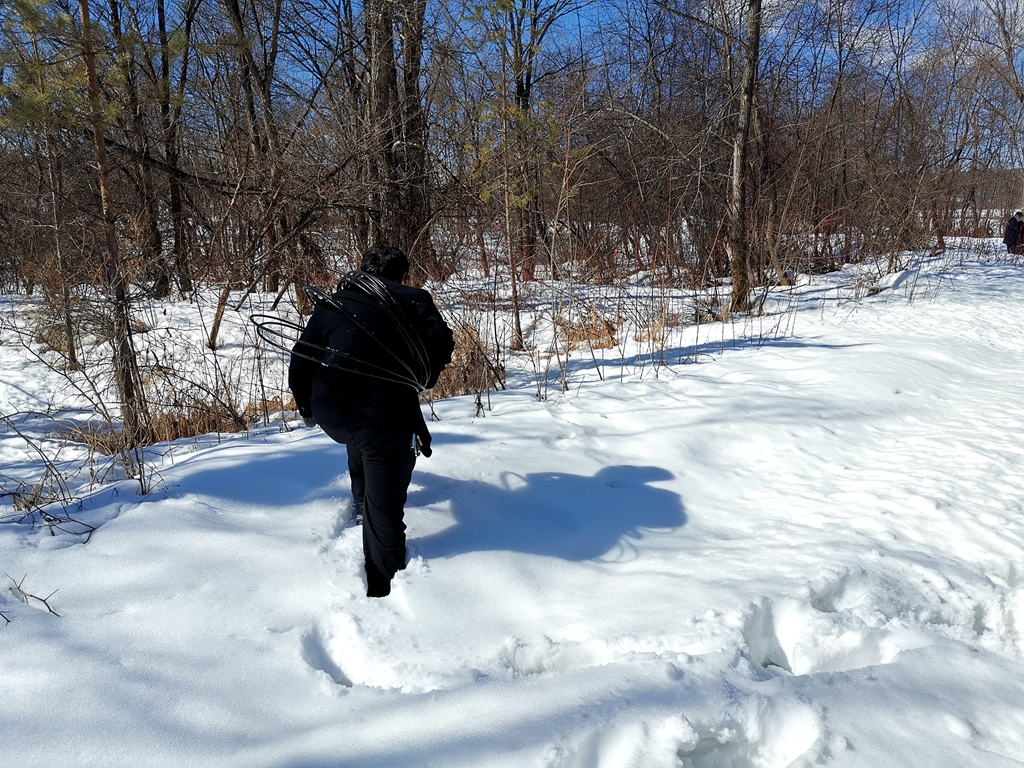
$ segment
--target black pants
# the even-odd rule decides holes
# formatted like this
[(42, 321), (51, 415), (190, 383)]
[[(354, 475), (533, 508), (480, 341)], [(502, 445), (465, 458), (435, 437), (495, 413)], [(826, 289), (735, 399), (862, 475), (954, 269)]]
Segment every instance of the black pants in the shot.
[(412, 433), (396, 433), (361, 435), (357, 442), (346, 442), (353, 497), (356, 503), (363, 511), (362, 533), (368, 596), (381, 597), (390, 594), (391, 580), (396, 572), (406, 567), (406, 526), (404, 522), (404, 507), (416, 457), (411, 448)]

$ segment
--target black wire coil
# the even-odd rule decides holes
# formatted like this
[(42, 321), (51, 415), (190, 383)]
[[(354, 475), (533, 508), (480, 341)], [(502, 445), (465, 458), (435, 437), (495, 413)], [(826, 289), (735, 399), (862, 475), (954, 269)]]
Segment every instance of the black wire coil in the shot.
[(344, 275), (338, 288), (350, 288), (361, 293), (381, 308), (392, 323), (405, 349), (396, 350), (387, 346), (349, 310), (332, 296), (311, 285), (304, 285), (302, 290), (312, 303), (318, 306), (322, 305), (342, 314), (390, 355), (400, 370), (371, 363), (340, 350), (304, 342), (303, 346), (320, 353), (330, 354), (352, 362), (347, 366), (340, 362), (325, 362), (321, 359), (294, 349), (305, 327), (298, 323), (272, 315), (258, 314), (251, 316), (250, 320), (256, 327), (258, 337), (275, 349), (316, 363), (321, 366), (411, 387), (417, 392), (427, 391), (431, 376), (429, 354), (405, 303), (395, 296), (379, 277), (356, 269)]

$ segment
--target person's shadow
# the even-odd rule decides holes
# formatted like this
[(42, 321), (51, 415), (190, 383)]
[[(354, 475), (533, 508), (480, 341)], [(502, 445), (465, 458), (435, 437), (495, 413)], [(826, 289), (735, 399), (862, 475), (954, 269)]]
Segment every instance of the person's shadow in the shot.
[(648, 466), (617, 466), (604, 468), (592, 477), (554, 472), (525, 475), (503, 474), (501, 486), (471, 481), (457, 481), (417, 472), (414, 480), (423, 487), (410, 495), (410, 505), (423, 505), (450, 499), (455, 524), (434, 534), (410, 541), (415, 551), (428, 558), (447, 557), (474, 551), (504, 550), (557, 557), (574, 561), (602, 558), (620, 559), (633, 556), (634, 542), (643, 538), (645, 531), (683, 527), (687, 520), (680, 495), (648, 484), (674, 478), (666, 469)]

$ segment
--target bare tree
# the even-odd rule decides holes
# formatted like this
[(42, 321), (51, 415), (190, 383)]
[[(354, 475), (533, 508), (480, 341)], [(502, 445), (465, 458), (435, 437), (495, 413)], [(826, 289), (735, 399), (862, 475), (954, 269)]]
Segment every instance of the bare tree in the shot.
[(753, 116), (759, 57), (761, 31), (761, 0), (748, 0), (746, 16), (746, 33), (743, 45), (743, 65), (738, 97), (736, 124), (733, 140), (733, 150), (727, 248), (733, 281), (731, 311), (748, 312), (752, 309), (750, 298), (751, 267), (748, 245), (747, 198), (748, 146)]
[(130, 309), (116, 230), (116, 216), (111, 198), (110, 177), (106, 148), (104, 112), (101, 100), (89, 0), (79, 0), (82, 44), (82, 56), (86, 70), (90, 124), (95, 151), (97, 179), (102, 217), (105, 257), (104, 276), (111, 295), (112, 344), (114, 352), (114, 376), (120, 398), (124, 428), (123, 434), (126, 447), (132, 449), (152, 442), (152, 432), (140, 379), (132, 336)]

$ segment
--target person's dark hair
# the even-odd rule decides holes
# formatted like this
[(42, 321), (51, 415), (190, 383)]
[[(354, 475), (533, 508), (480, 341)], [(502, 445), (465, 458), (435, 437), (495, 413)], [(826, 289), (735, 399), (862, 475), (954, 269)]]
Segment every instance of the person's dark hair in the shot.
[(398, 282), (402, 281), (408, 272), (409, 268), (409, 260), (401, 249), (390, 246), (373, 246), (363, 253), (360, 267), (362, 271)]
[(1024, 212), (1020, 211), (1016, 211), (1014, 214), (1015, 218), (1017, 216), (1024, 216)]

